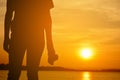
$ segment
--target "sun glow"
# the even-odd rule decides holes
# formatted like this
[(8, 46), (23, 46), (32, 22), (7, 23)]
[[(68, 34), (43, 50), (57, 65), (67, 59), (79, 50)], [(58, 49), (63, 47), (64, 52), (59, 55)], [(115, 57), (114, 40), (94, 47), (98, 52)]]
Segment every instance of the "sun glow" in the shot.
[(92, 80), (90, 78), (91, 76), (89, 72), (85, 72), (84, 71), (82, 80)]
[(81, 49), (79, 53), (82, 58), (87, 59), (91, 58), (93, 54), (93, 52), (91, 48), (84, 48), (82, 49)]

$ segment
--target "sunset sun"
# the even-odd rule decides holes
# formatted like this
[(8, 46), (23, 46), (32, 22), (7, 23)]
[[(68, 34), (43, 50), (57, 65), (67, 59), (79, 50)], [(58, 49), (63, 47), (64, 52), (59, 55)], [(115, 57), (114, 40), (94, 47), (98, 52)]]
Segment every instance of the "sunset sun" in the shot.
[(79, 53), (82, 58), (87, 59), (91, 58), (93, 54), (93, 52), (91, 48), (84, 48), (80, 50), (80, 53)]

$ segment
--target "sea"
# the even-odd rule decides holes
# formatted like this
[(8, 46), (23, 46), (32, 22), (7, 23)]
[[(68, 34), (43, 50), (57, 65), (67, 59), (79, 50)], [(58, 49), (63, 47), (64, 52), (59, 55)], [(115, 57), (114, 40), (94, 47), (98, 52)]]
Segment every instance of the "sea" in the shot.
[[(120, 80), (120, 72), (82, 72), (68, 71), (39, 71), (39, 80)], [(7, 80), (7, 76), (8, 72), (7, 70), (0, 70), (0, 80)], [(21, 75), (19, 80), (27, 80), (26, 72), (27, 73), (26, 71), (22, 71)]]

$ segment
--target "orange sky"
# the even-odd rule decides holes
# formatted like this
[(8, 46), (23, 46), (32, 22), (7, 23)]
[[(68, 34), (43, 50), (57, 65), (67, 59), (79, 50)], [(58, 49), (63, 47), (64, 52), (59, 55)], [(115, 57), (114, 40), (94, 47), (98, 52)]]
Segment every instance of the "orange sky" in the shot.
[[(59, 56), (59, 60), (55, 63), (55, 66), (61, 66), (70, 68), (83, 69), (89, 69), (118, 68), (120, 69), (120, 63), (119, 65), (120, 59), (120, 33), (120, 8), (119, 10), (120, 1), (118, 0), (54, 0), (55, 8), (51, 10), (51, 13), (53, 21), (53, 36), (55, 49)], [(3, 28), (4, 28), (3, 24), (5, 9), (5, 0), (1, 0), (0, 3), (0, 48), (1, 46), (0, 53), (0, 63), (6, 63), (8, 62), (7, 55), (2, 49), (3, 37)], [(82, 59), (78, 54), (79, 50), (84, 47), (89, 47), (94, 49), (94, 53), (92, 58), (87, 60)], [(47, 56), (46, 49), (42, 58), (41, 65), (47, 66), (48, 65), (47, 60)]]

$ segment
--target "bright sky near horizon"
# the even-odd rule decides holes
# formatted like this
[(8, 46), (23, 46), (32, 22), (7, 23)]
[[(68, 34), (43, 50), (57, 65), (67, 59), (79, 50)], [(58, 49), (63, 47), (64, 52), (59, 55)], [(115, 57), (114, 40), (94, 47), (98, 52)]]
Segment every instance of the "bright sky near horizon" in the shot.
[[(54, 0), (54, 2), (55, 8), (51, 10), (51, 12), (53, 23), (53, 34), (54, 44), (56, 51), (59, 56), (59, 60), (55, 63), (55, 66), (61, 66), (70, 68), (83, 69), (98, 69), (119, 68), (120, 70), (120, 63), (119, 65), (120, 59), (120, 0)], [(2, 49), (4, 30), (4, 25), (5, 5), (6, 0), (0, 0), (0, 63), (7, 63), (8, 61), (7, 55)], [(88, 48), (93, 48), (93, 53), (92, 58), (87, 60), (83, 59), (79, 56), (80, 49), (85, 47)], [(45, 66), (49, 65), (47, 62), (47, 56), (46, 49), (42, 59), (41, 64)]]

